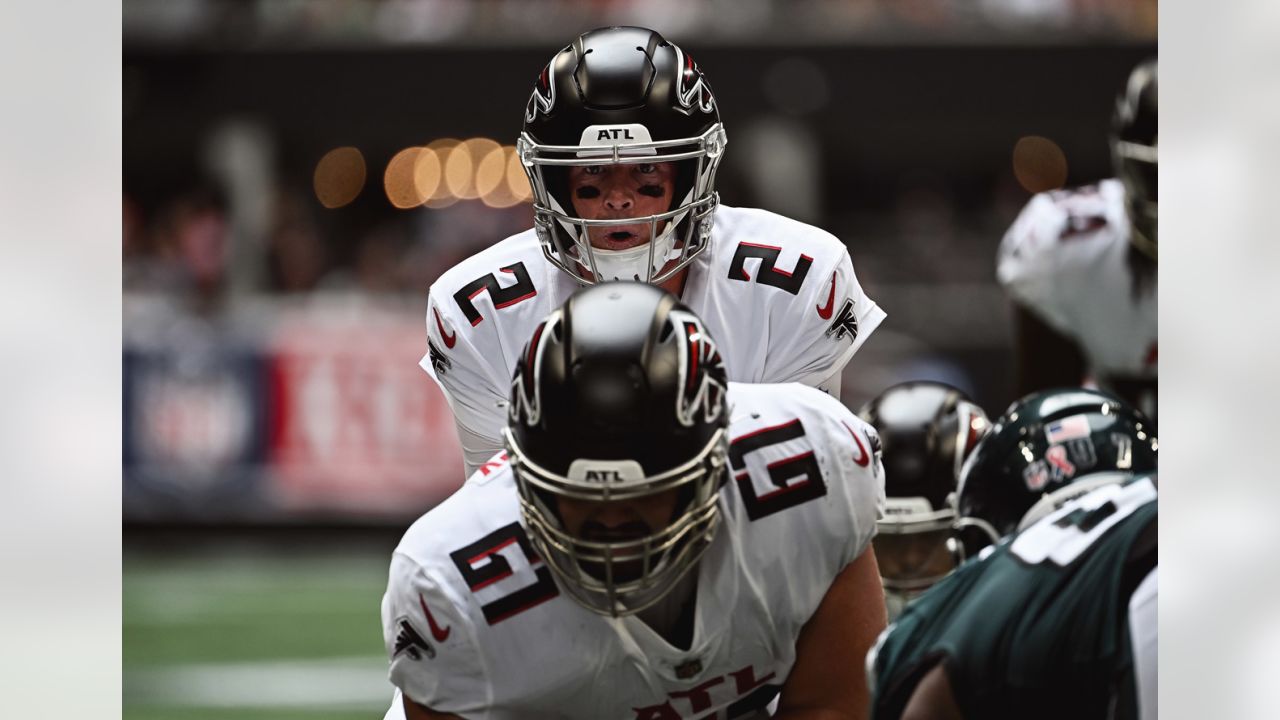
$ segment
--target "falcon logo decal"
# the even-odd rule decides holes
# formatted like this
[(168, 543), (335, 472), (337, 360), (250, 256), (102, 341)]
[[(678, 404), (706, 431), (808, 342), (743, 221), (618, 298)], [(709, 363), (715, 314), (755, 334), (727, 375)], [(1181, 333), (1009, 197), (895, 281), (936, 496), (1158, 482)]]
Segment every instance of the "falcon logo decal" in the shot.
[(718, 378), (723, 377), (723, 362), (717, 347), (696, 317), (681, 311), (672, 311), (672, 318), (682, 332), (672, 333), (668, 341), (677, 343), (681, 361), (681, 386), (683, 391), (677, 398), (676, 417), (683, 426), (692, 426), (700, 412), (705, 422), (714, 422), (722, 412), (725, 387)]
[(442, 375), (452, 367), (452, 362), (428, 337), (428, 354), (429, 360), (434, 371), (438, 375)]
[(853, 299), (846, 299), (843, 304), (835, 319), (825, 333), (826, 336), (838, 340), (847, 335), (851, 341), (856, 341), (858, 330), (858, 324), (854, 309)]
[(677, 54), (677, 61), (682, 69), (678, 77), (677, 99), (679, 103), (675, 109), (689, 116), (696, 111), (703, 113), (712, 113), (715, 109), (715, 100), (700, 68), (690, 55), (683, 52), (679, 47), (672, 45)]
[(549, 115), (556, 102), (555, 87), (554, 60), (546, 66), (540, 74), (527, 105), (525, 117), (526, 122), (533, 122), (539, 113)]
[[(508, 414), (511, 421), (534, 425), (540, 423), (541, 411), (541, 400), (539, 378), (542, 356), (541, 347), (545, 340), (553, 335), (556, 327), (561, 318), (561, 310), (556, 310), (548, 319), (537, 326), (530, 341), (525, 347), (522, 362), (518, 365), (512, 381), (511, 401), (508, 407)], [(553, 331), (543, 333), (549, 326)]]
[(400, 629), (395, 642), (393, 657), (406, 653), (412, 660), (421, 660), (424, 654), (429, 658), (434, 658), (436, 654), (434, 649), (412, 626), (406, 617), (402, 617), (397, 620)]

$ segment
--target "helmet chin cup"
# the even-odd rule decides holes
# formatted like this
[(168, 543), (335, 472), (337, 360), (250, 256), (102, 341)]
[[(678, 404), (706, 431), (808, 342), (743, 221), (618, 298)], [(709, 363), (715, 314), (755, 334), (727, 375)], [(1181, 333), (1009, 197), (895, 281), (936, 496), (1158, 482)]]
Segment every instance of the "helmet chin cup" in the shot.
[[(634, 280), (644, 282), (653, 282), (671, 257), (675, 244), (674, 223), (667, 222), (661, 233), (655, 232), (661, 227), (656, 220), (650, 223), (650, 236), (657, 239), (631, 248), (612, 250), (592, 247), (589, 251), (591, 267), (586, 268), (597, 282), (620, 280)], [(589, 244), (590, 238), (580, 238), (580, 243)]]

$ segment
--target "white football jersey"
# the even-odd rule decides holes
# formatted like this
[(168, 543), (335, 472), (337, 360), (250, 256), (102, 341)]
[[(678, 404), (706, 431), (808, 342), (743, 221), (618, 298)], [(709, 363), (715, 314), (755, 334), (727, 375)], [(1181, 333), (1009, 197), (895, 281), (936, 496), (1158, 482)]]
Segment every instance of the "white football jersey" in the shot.
[(1101, 380), (1111, 376), (1150, 380), (1157, 376), (1157, 295), (1154, 277), (1149, 291), (1135, 297), (1126, 257), (1129, 251), (1129, 223), (1125, 213), (1123, 185), (1111, 178), (1093, 186), (1038, 194), (1032, 198), (1003, 238), (998, 259), (997, 278), (1012, 298), (1062, 335), (1075, 341), (1084, 354), (1092, 375)]
[(796, 639), (840, 571), (869, 547), (883, 503), (883, 475), (875, 432), (832, 397), (801, 385), (749, 385), (730, 383), (730, 470), (719, 500), (722, 523), (697, 568), (694, 632), (689, 650), (676, 649), (637, 617), (607, 618), (583, 608), (560, 590), (552, 573), (535, 553), (522, 524), (512, 470), (501, 454), (483, 466), (453, 496), (418, 520), (407, 532), (393, 555), (382, 614), (391, 681), (414, 701), (438, 711), (473, 719), (591, 718), (731, 718), (762, 711), (777, 694), (794, 665)]
[[(760, 383), (798, 382), (838, 392), (839, 373), (886, 315), (861, 289), (845, 245), (824, 230), (762, 210), (719, 206), (709, 247), (691, 264), (681, 301), (702, 319), (718, 344), (730, 381)], [(470, 471), (501, 448), (500, 431), (505, 423), (511, 377), (519, 355), (536, 325), (580, 287), (574, 280), (547, 260), (532, 228), (498, 243), (446, 271), (430, 288), (427, 315), (428, 352), (419, 363), (443, 389), (458, 423)]]

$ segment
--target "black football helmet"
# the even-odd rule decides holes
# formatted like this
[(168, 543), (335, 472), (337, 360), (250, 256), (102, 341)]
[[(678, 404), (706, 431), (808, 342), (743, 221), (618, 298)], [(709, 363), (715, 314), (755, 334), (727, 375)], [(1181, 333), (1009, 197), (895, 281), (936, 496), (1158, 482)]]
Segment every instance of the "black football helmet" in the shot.
[[(714, 181), (727, 139), (710, 86), (692, 57), (654, 31), (637, 27), (609, 27), (586, 32), (554, 56), (540, 74), (526, 109), (523, 130), (516, 146), (534, 194), (535, 228), (548, 260), (584, 284), (617, 279), (659, 283), (673, 276), (707, 247), (718, 200)], [(676, 163), (676, 182), (672, 207), (660, 214), (622, 220), (595, 220), (578, 217), (569, 193), (568, 169), (573, 166), (662, 163)], [(648, 222), (651, 241), (629, 251), (592, 248), (587, 227), (632, 225)]]
[(1110, 143), (1114, 168), (1125, 189), (1126, 210), (1131, 224), (1131, 240), (1136, 247), (1155, 260), (1157, 256), (1158, 206), (1157, 202), (1158, 136), (1158, 105), (1157, 60), (1151, 59), (1138, 65), (1132, 72), (1123, 91), (1119, 94), (1113, 115)]
[(1019, 530), (1069, 500), (1103, 484), (1121, 482), (1135, 474), (1156, 471), (1158, 443), (1154, 424), (1129, 404), (1108, 392), (1083, 388), (1064, 388), (1035, 393), (1012, 404), (966, 461), (960, 475), (957, 515), (951, 545), (959, 560), (974, 556), (983, 548)]
[[(727, 381), (719, 353), (700, 320), (669, 293), (647, 284), (619, 281), (581, 289), (537, 327), (518, 362), (513, 379), (506, 444), (515, 473), (523, 517), (533, 543), (558, 578), (565, 592), (590, 610), (615, 617), (638, 612), (658, 601), (695, 565), (713, 537), (719, 522), (718, 491), (726, 475), (728, 410), (725, 396)], [(595, 502), (633, 500), (678, 488), (675, 514), (669, 524), (636, 541), (600, 542), (581, 539), (567, 532), (558, 509), (558, 498)], [(621, 579), (615, 569), (624, 563), (643, 568), (636, 577)]]
[(937, 382), (914, 381), (894, 385), (861, 408), (859, 415), (877, 429), (882, 445), (886, 500), (885, 511), (873, 540), (891, 614), (950, 572), (954, 565), (946, 546), (955, 517), (955, 493), (962, 464), (990, 428), (985, 412), (957, 388)]

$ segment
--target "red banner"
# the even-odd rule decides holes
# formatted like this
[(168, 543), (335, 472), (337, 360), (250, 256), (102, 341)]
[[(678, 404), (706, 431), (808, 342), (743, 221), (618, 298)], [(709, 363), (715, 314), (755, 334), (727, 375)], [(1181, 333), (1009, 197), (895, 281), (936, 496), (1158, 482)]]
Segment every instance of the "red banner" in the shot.
[(442, 393), (417, 364), (426, 345), (421, 318), (407, 313), (362, 309), (360, 313), (323, 312), (313, 309), (282, 313), (270, 345), (269, 453), (279, 505), (287, 511), (336, 511), (346, 514), (394, 514), (412, 518), (449, 495), (462, 484), (464, 470), (451, 412)]

